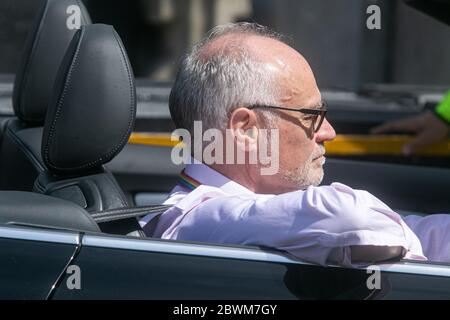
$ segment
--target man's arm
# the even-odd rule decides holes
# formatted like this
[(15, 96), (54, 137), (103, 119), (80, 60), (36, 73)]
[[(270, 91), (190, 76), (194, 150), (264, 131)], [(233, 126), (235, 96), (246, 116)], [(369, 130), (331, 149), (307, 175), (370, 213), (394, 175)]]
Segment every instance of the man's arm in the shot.
[(210, 198), (189, 212), (177, 228), (177, 239), (223, 243), (230, 243), (271, 247), (286, 251), (303, 260), (324, 265), (331, 263), (350, 266), (357, 262), (368, 264), (402, 257), (407, 253), (424, 259), (419, 241), (408, 227), (402, 222), (401, 217), (369, 193), (352, 189), (342, 184), (334, 183), (330, 186), (313, 187), (300, 191), (274, 196), (265, 196), (247, 197), (233, 196)]

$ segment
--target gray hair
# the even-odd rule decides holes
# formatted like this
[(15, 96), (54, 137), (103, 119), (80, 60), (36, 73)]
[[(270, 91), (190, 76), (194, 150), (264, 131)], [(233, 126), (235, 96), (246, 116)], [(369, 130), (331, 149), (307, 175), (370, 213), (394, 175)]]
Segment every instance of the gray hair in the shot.
[(263, 26), (253, 23), (230, 23), (213, 28), (204, 39), (197, 43), (181, 62), (175, 81), (170, 94), (169, 105), (172, 118), (178, 128), (185, 128), (193, 135), (193, 123), (197, 120), (202, 121), (204, 130), (211, 128), (216, 128), (220, 130), (225, 130), (230, 113), (236, 108), (242, 106), (249, 106), (255, 104), (275, 104), (278, 93), (276, 81), (257, 58), (238, 40), (229, 42), (227, 46), (208, 54), (205, 48), (216, 39), (225, 35), (235, 34), (240, 35), (256, 35), (270, 38), (285, 42), (285, 38)]

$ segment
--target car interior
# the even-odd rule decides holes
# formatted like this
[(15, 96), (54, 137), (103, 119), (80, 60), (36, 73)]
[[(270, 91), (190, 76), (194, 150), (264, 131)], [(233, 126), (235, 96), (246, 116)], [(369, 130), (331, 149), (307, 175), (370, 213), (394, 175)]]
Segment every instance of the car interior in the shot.
[[(135, 126), (137, 103), (136, 84), (127, 54), (119, 36), (111, 25), (92, 24), (88, 13), (80, 1), (74, 0), (45, 0), (29, 33), (21, 67), (16, 74), (12, 101), (15, 117), (0, 117), (0, 223), (43, 228), (54, 228), (90, 232), (145, 237), (138, 223), (138, 217), (152, 212), (156, 213), (168, 208), (160, 205), (175, 183), (182, 167), (170, 162), (171, 147), (126, 144)], [(324, 185), (335, 181), (347, 184), (355, 188), (368, 190), (402, 214), (427, 214), (447, 212), (449, 207), (450, 169), (400, 165), (341, 159), (327, 159)], [(78, 30), (56, 27), (62, 23), (61, 8), (74, 4), (82, 8), (82, 27)]]
[[(62, 14), (67, 6), (79, 3), (75, 1), (50, 1), (42, 2), (28, 35), (22, 56), (22, 62), (16, 74), (12, 99), (15, 117), (4, 118), (1, 122), (2, 133), (0, 151), (0, 190), (9, 190), (31, 191), (35, 180), (39, 173), (45, 169), (40, 153), (41, 141), (47, 106), (53, 93), (53, 85), (60, 65), (76, 30), (57, 27), (65, 24), (65, 18)], [(90, 17), (81, 2), (81, 25), (91, 24)]]
[[(4, 211), (9, 216), (11, 201), (17, 200), (17, 208), (21, 213), (10, 221), (2, 216), (3, 221), (9, 223), (34, 223), (40, 216), (34, 209), (30, 210), (29, 201), (48, 206), (49, 211), (37, 225), (64, 227), (65, 215), (51, 215), (53, 198), (57, 208), (62, 208), (66, 199), (69, 212), (75, 203), (81, 210), (77, 210), (80, 220), (85, 222), (86, 212), (96, 213), (114, 209), (129, 207), (128, 201), (112, 174), (103, 165), (119, 153), (127, 142), (134, 124), (136, 109), (136, 97), (133, 73), (121, 40), (111, 26), (90, 23), (89, 15), (83, 7), (82, 14), (83, 27), (77, 31), (54, 26), (63, 22), (62, 9), (79, 1), (44, 1), (28, 39), (23, 61), (23, 67), (16, 76), (13, 102), (16, 118), (2, 120), (1, 169), (1, 190), (29, 191), (23, 192), (6, 193), (10, 200)], [(143, 235), (135, 218), (121, 219), (119, 226), (114, 221), (102, 224), (102, 232), (125, 234), (135, 231), (137, 236)], [(69, 214), (66, 228), (73, 228), (76, 214)], [(90, 230), (100, 230), (91, 217), (92, 226)], [(38, 194), (49, 195), (40, 199)], [(89, 94), (90, 90), (99, 94)]]

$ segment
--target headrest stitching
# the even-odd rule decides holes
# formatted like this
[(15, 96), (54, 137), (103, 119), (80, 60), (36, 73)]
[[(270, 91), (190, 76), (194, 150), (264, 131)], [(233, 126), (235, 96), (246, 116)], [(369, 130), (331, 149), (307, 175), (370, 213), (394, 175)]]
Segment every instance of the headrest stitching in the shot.
[(85, 19), (84, 15), (82, 14), (83, 12), (82, 13), (83, 6), (80, 2), (79, 0), (75, 0), (77, 4), (80, 9), (81, 13), (82, 25), (84, 25), (88, 22)]
[(57, 121), (60, 115), (62, 107), (63, 102), (69, 85), (71, 80), (71, 76), (77, 62), (80, 49), (82, 41), (84, 35), (84, 31), (82, 29), (80, 38), (78, 42), (77, 48), (73, 58), (72, 59), (68, 74), (65, 78), (65, 80), (63, 92), (59, 99), (57, 109), (52, 123), (49, 132), (49, 134), (46, 145), (44, 149), (44, 157), (47, 162), (53, 167), (57, 169), (58, 167), (54, 166), (51, 162), (49, 156), (49, 149), (48, 151), (49, 146), (52, 142)]

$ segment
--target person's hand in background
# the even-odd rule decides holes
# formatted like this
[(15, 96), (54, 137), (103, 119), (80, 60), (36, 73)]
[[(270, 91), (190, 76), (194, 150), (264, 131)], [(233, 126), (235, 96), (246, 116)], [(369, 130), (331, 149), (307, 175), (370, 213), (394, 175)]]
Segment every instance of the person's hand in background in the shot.
[(393, 132), (407, 132), (416, 134), (415, 138), (410, 142), (404, 145), (401, 152), (405, 155), (410, 155), (415, 153), (421, 148), (444, 139), (447, 137), (450, 131), (450, 91), (448, 91), (442, 101), (435, 107), (434, 112), (430, 111), (425, 112), (417, 116), (403, 119), (386, 123), (371, 129), (371, 134), (379, 134)]
[(410, 142), (404, 145), (402, 151), (403, 155), (410, 155), (416, 153), (419, 149), (435, 142), (437, 142), (447, 137), (450, 131), (450, 126), (447, 124), (434, 113), (429, 111), (417, 116), (390, 122), (381, 125), (373, 128), (369, 131), (373, 134), (379, 134), (393, 132), (408, 132), (416, 134), (415, 138)]

